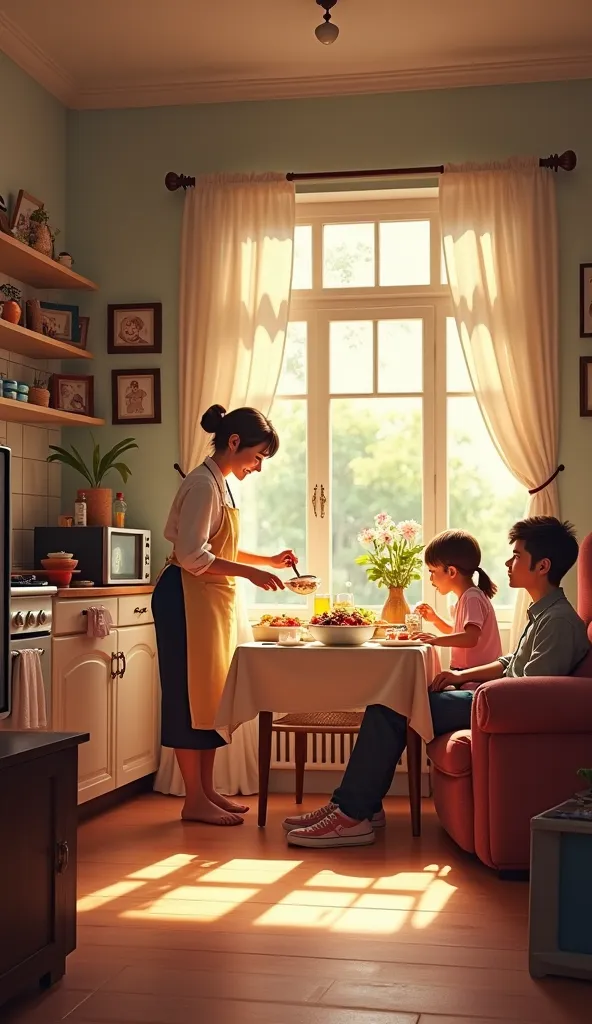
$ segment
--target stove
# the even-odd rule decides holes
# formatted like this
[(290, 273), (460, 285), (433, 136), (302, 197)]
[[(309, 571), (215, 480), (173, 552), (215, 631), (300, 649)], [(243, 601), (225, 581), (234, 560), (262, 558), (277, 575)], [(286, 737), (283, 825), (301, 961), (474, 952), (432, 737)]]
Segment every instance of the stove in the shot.
[(52, 614), (52, 597), (57, 591), (57, 587), (48, 585), (46, 581), (30, 573), (11, 577), (10, 626), (10, 632), (12, 640), (25, 636), (46, 636), (51, 634)]

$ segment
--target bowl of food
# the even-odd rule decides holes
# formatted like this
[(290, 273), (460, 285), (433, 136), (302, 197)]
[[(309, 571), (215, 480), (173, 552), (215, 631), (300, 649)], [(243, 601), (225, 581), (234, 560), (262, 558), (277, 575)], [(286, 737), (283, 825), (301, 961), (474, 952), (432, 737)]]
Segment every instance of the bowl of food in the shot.
[(313, 575), (300, 575), (285, 581), (285, 587), (294, 593), (300, 596), (309, 596), (317, 591), (321, 583), (321, 579)]
[(308, 629), (314, 640), (326, 646), (360, 646), (372, 639), (375, 629), (375, 624), (368, 614), (358, 609), (342, 610), (338, 608), (332, 611), (326, 612), (311, 619)]
[(252, 627), (254, 638), (256, 642), (278, 642), (280, 634), (288, 630), (299, 629), (303, 627), (303, 623), (298, 617), (285, 615), (281, 615), (273, 616), (268, 614), (262, 616), (259, 622)]
[(44, 559), (41, 559), (41, 564), (44, 569), (52, 571), (57, 570), (71, 571), (77, 568), (78, 562), (79, 561), (65, 554), (62, 556), (50, 556)]

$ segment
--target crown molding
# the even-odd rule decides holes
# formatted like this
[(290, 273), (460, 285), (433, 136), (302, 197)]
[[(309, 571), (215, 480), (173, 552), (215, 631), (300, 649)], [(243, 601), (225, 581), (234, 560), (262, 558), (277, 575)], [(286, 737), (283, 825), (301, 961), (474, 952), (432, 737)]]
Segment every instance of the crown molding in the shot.
[(0, 12), (0, 49), (27, 73), (65, 105), (73, 109), (143, 108), (155, 106), (184, 105), (261, 100), (311, 98), (331, 96), (446, 89), (476, 86), (520, 84), (592, 78), (592, 53), (568, 57), (546, 56), (520, 60), (437, 66), (430, 68), (357, 72), (343, 75), (273, 78), (178, 80), (166, 82), (99, 86), (86, 89), (80, 86), (13, 22)]
[(32, 78), (67, 107), (73, 106), (76, 90), (74, 80), (56, 63), (25, 33), (0, 10), (0, 50)]

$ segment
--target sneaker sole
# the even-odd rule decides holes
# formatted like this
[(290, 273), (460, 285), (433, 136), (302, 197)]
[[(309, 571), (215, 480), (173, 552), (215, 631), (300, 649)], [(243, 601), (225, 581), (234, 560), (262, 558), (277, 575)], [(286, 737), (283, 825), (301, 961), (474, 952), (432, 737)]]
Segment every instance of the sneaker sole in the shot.
[[(301, 827), (306, 827), (299, 823), (288, 823), (285, 819), (282, 823), (282, 828), (288, 833), (292, 831)], [(386, 828), (386, 819), (383, 819), (377, 822), (371, 822), (373, 830), (377, 829)]]
[(288, 833), (287, 840), (289, 845), (311, 848), (331, 848), (351, 846), (363, 846), (373, 844), (375, 839), (374, 831), (366, 834), (355, 836), (331, 837), (325, 838), (293, 837), (292, 833)]

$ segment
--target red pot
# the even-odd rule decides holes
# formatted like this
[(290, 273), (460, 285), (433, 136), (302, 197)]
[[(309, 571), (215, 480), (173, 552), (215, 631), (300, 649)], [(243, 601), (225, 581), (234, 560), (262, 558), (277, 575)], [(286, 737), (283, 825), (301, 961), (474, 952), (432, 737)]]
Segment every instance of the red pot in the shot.
[(2, 319), (17, 325), (20, 321), (22, 313), (20, 304), (13, 300), (7, 300), (3, 302), (2, 315)]

